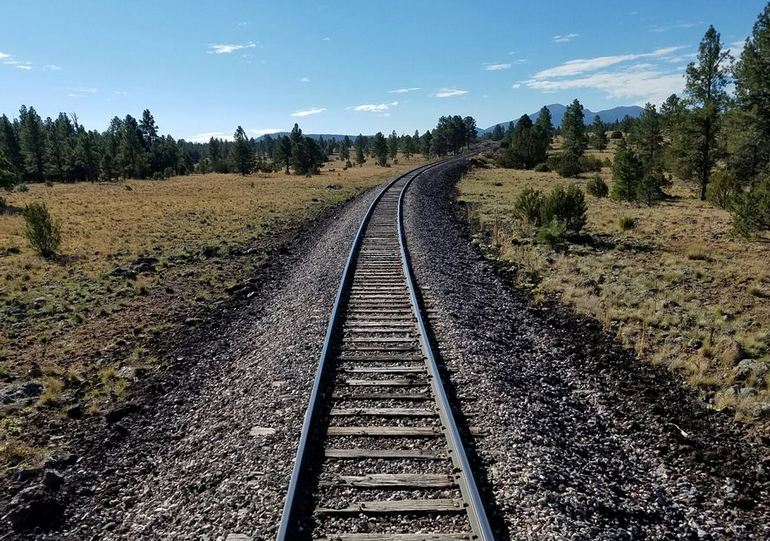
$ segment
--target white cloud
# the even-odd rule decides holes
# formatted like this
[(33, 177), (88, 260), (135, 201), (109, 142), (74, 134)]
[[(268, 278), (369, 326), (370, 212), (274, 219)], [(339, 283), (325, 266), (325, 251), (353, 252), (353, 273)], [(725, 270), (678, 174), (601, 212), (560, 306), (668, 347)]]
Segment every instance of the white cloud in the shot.
[(569, 33), (569, 34), (553, 36), (553, 41), (557, 43), (566, 43), (571, 41), (575, 38), (580, 36), (576, 33)]
[(280, 132), (281, 130), (277, 128), (260, 128), (256, 129), (248, 129), (249, 133), (254, 135), (261, 136)]
[(649, 27), (649, 32), (660, 33), (667, 32), (673, 30), (693, 28), (693, 27), (704, 24), (701, 22), (681, 22), (677, 23), (660, 25), (656, 25)]
[(519, 83), (514, 83), (512, 86), (513, 89), (517, 89), (521, 87), (521, 84)]
[(327, 36), (327, 37), (322, 38), (322, 41), (326, 41), (327, 42), (331, 40), (331, 38)]
[(398, 94), (407, 93), (420, 90), (422, 89), (419, 87), (409, 87), (407, 88), (401, 88), (393, 90), (388, 91), (388, 93), (394, 93)]
[(484, 65), (484, 70), (489, 71), (497, 71), (510, 69), (512, 65), (511, 63), (489, 63)]
[(8, 53), (7, 53), (0, 51), (0, 59), (9, 58), (12, 56)]
[(257, 45), (253, 42), (249, 42), (244, 44), (210, 44), (208, 47), (208, 54), (229, 54), (240, 50), (247, 49), (255, 48)]
[(733, 57), (737, 59), (742, 53), (745, 46), (745, 40), (740, 40), (730, 43), (728, 49)]
[(32, 69), (32, 66), (27, 64), (20, 64), (15, 66), (17, 69), (30, 70)]
[(62, 69), (61, 67), (57, 65), (52, 64), (46, 66), (46, 69), (50, 71), (59, 71)]
[(212, 137), (219, 139), (229, 140), (232, 138), (232, 134), (216, 131), (218, 132), (208, 132), (200, 133), (189, 137), (185, 139), (190, 142), (203, 143), (207, 143)]
[(322, 113), (328, 109), (325, 108), (311, 108), (313, 109), (302, 110), (291, 113), (291, 117), (304, 117)]
[(536, 79), (543, 79), (555, 77), (564, 77), (573, 76), (584, 73), (639, 59), (654, 58), (664, 58), (669, 57), (675, 52), (685, 47), (674, 47), (660, 48), (648, 53), (615, 55), (583, 59), (576, 59), (565, 62), (561, 65), (538, 72), (533, 77)]
[(436, 97), (441, 98), (457, 96), (468, 94), (467, 90), (458, 89), (454, 88), (442, 88), (433, 95)]
[(310, 79), (307, 77), (301, 77), (299, 80), (299, 82), (301, 82), (305, 83), (310, 82)]
[(358, 112), (379, 112), (388, 111), (392, 107), (398, 106), (399, 102), (395, 101), (390, 103), (373, 104), (369, 104), (359, 105), (350, 107), (348, 108)]
[(610, 98), (625, 99), (635, 99), (636, 103), (641, 105), (648, 101), (654, 103), (661, 103), (673, 93), (681, 92), (684, 86), (684, 80), (681, 72), (672, 73), (664, 71), (648, 65), (637, 65), (622, 70), (604, 71), (577, 78), (545, 79), (533, 79), (525, 82), (528, 88), (550, 92), (580, 89), (592, 89), (602, 91)]

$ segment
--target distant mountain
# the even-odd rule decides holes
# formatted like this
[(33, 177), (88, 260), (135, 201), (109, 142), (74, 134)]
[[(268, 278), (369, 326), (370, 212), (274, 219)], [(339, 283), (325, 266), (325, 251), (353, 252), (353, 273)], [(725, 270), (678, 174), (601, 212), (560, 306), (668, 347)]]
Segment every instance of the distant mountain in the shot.
[[(309, 134), (303, 133), (303, 135), (307, 136), (316, 140), (322, 137), (327, 141), (334, 138), (338, 141), (340, 141), (345, 138), (345, 134)], [(286, 135), (290, 135), (290, 132), (277, 132), (269, 134), (273, 139)], [(266, 136), (262, 135), (254, 139), (257, 141), (261, 140)], [(351, 140), (355, 140), (356, 135), (347, 135)]]
[[(639, 116), (644, 108), (637, 106), (619, 106), (610, 109), (594, 112), (588, 109), (584, 109), (584, 116), (586, 124), (593, 122), (595, 116), (599, 115), (603, 122), (610, 123), (621, 120), (627, 115), (630, 117), (635, 118)], [(553, 124), (557, 127), (561, 125), (566, 110), (566, 106), (561, 104), (552, 104), (546, 106), (551, 113)], [(539, 111), (529, 115), (532, 121), (535, 122), (539, 115)], [(490, 132), (496, 127), (494, 125), (486, 129), (480, 131), (481, 134)], [(506, 130), (509, 122), (504, 122), (499, 124)], [(517, 119), (512, 121), (515, 123)]]

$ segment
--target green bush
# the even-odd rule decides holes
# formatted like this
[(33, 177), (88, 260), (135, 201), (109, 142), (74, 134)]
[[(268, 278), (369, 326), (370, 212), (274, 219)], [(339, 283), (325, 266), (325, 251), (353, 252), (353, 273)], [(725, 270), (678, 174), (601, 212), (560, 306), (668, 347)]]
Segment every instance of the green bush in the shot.
[(634, 229), (636, 226), (636, 220), (629, 216), (623, 216), (619, 219), (618, 223), (621, 230), (626, 231)]
[(536, 165), (533, 170), (536, 172), (548, 172), (551, 170), (550, 169), (547, 163), (543, 162)]
[(569, 178), (578, 176), (582, 171), (580, 160), (578, 156), (572, 153), (565, 152), (560, 154), (550, 157), (548, 161), (548, 167), (552, 170), (556, 171), (560, 176)]
[(176, 174), (173, 168), (169, 166), (164, 169), (163, 173), (163, 177), (167, 179), (172, 177)]
[(597, 175), (587, 181), (586, 186), (586, 191), (590, 194), (596, 197), (600, 198), (607, 197), (609, 193), (609, 187), (603, 179)]
[(547, 244), (553, 248), (556, 248), (564, 244), (567, 238), (568, 227), (564, 223), (558, 220), (552, 220), (538, 230), (537, 237), (538, 241)]
[(603, 164), (602, 160), (598, 158), (589, 155), (585, 155), (580, 157), (579, 161), (581, 172), (600, 172), (602, 168)]
[(26, 206), (23, 212), (23, 216), (25, 223), (24, 235), (37, 253), (44, 257), (51, 257), (55, 255), (61, 242), (61, 233), (59, 224), (54, 221), (44, 203), (33, 203)]
[(713, 174), (707, 188), (706, 197), (708, 201), (724, 209), (730, 208), (733, 200), (741, 190), (740, 184), (735, 174), (729, 170), (719, 170)]
[(514, 204), (514, 216), (520, 220), (539, 228), (542, 224), (543, 210), (545, 199), (542, 192), (529, 187), (527, 187), (518, 196)]
[(544, 199), (542, 223), (549, 223), (555, 220), (563, 223), (568, 231), (575, 233), (580, 232), (585, 225), (587, 220), (586, 216), (587, 208), (583, 191), (576, 184), (571, 184), (566, 187), (562, 186), (555, 187), (549, 195)]
[(22, 182), (23, 183), (19, 183), (15, 188), (15, 191), (21, 193), (28, 192), (29, 190), (29, 186), (28, 188), (27, 184)]
[(758, 232), (763, 231), (770, 230), (770, 177), (764, 178), (764, 180), (747, 192), (738, 192), (734, 197), (732, 206), (733, 226), (734, 230), (740, 235), (748, 237)]

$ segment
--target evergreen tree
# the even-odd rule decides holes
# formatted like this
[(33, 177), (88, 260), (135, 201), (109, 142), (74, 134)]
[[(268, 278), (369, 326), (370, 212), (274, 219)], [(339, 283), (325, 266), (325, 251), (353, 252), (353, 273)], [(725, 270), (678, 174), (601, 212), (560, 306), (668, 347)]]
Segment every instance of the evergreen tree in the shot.
[(388, 146), (388, 153), (391, 159), (391, 160), (395, 160), (397, 157), (399, 145), (399, 139), (397, 134), (395, 130), (388, 136), (387, 142)]
[(365, 137), (360, 133), (355, 140), (355, 144), (356, 162), (359, 166), (366, 162), (364, 151), (366, 144)]
[(553, 124), (551, 112), (545, 105), (539, 111), (537, 120), (535, 122), (535, 126), (547, 137), (549, 144), (553, 138), (555, 130)]
[(681, 179), (690, 180), (693, 176), (695, 156), (692, 148), (689, 143), (692, 137), (692, 114), (686, 107), (684, 102), (676, 94), (672, 94), (662, 105), (660, 113), (664, 139), (668, 142), (664, 150), (664, 158), (665, 168)]
[(277, 164), (282, 165), (285, 169), (286, 174), (290, 173), (289, 167), (290, 167), (292, 152), (292, 142), (289, 136), (284, 135), (279, 138), (276, 143), (273, 156), (273, 161)]
[(730, 165), (741, 177), (756, 182), (761, 175), (770, 175), (770, 3), (768, 3), (755, 21), (751, 34), (735, 67), (735, 80), (738, 109), (733, 119), (733, 129), (729, 130), (732, 155), (730, 159)]
[(582, 156), (587, 148), (588, 143), (584, 118), (583, 107), (576, 98), (566, 109), (562, 123), (561, 134), (563, 139), (562, 148), (562, 152), (573, 155), (578, 158)]
[(388, 146), (387, 141), (382, 133), (383, 132), (377, 132), (372, 139), (372, 151), (377, 165), (384, 166), (387, 164), (388, 152)]
[(650, 204), (664, 196), (662, 190), (667, 182), (663, 171), (664, 163), (664, 153), (663, 136), (661, 116), (657, 111), (654, 105), (648, 103), (635, 124), (629, 139), (634, 148), (637, 158), (641, 164), (642, 176), (636, 191), (636, 198)]
[(601, 151), (606, 149), (608, 145), (608, 139), (606, 133), (606, 125), (602, 121), (599, 115), (596, 115), (593, 122), (592, 127), (593, 140), (594, 148)]
[(24, 171), (24, 162), (22, 157), (18, 134), (14, 125), (4, 113), (0, 118), (0, 153), (4, 154), (10, 165), (10, 170), (18, 176), (22, 175)]
[(711, 25), (699, 46), (697, 61), (689, 64), (686, 73), (686, 86), (685, 90), (688, 104), (693, 108), (692, 112), (693, 128), (690, 140), (691, 146), (695, 149), (694, 164), (694, 171), (699, 183), (701, 200), (705, 200), (707, 188), (713, 167), (720, 156), (718, 141), (720, 134), (720, 122), (722, 114), (728, 102), (728, 97), (725, 88), (729, 82), (729, 51), (723, 50), (719, 34)]
[(429, 159), (432, 155), (432, 132), (427, 129), (420, 139), (420, 151), (424, 158)]
[(464, 125), (465, 139), (465, 146), (468, 148), (477, 141), (478, 137), (477, 126), (476, 122), (474, 118), (470, 116), (466, 116), (463, 120)]
[(546, 160), (549, 141), (541, 129), (534, 126), (528, 115), (523, 115), (517, 122), (512, 132), (508, 137), (508, 145), (501, 155), (499, 161), (502, 167), (530, 169)]
[(493, 129), (492, 132), (491, 139), (494, 141), (500, 141), (504, 139), (505, 133), (503, 129), (501, 124), (496, 124)]
[(350, 138), (346, 135), (343, 139), (340, 145), (340, 159), (347, 161), (350, 159), (350, 148), (352, 145)]
[(248, 137), (242, 127), (238, 126), (234, 134), (233, 144), (230, 149), (230, 159), (233, 163), (237, 172), (244, 176), (252, 172), (255, 164), (255, 156)]
[(612, 168), (613, 177), (612, 196), (614, 200), (636, 201), (639, 196), (639, 187), (644, 174), (642, 164), (638, 157), (632, 149), (628, 147), (625, 139), (621, 139), (618, 145)]
[(27, 108), (23, 105), (20, 110), (19, 119), (20, 148), (24, 164), (25, 175), (27, 179), (37, 181), (43, 181), (45, 173), (45, 138), (44, 131), (41, 119), (33, 107)]
[(2, 150), (0, 150), (0, 188), (8, 190), (12, 189), (14, 185), (18, 183), (19, 177), (14, 167), (6, 157)]

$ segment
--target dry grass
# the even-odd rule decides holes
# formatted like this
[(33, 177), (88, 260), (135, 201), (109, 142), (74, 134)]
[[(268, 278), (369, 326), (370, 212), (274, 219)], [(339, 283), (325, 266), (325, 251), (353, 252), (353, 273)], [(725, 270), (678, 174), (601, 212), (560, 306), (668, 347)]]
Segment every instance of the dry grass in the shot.
[[(342, 161), (328, 162), (320, 175), (309, 178), (276, 173), (242, 176), (213, 174), (174, 178), (164, 181), (131, 181), (118, 183), (32, 184), (27, 192), (3, 195), (12, 211), (0, 214), (0, 388), (33, 378), (45, 383), (45, 391), (34, 405), (20, 410), (0, 410), (0, 439), (4, 455), (19, 455), (11, 449), (25, 449), (7, 427), (35, 427), (38, 413), (51, 417), (58, 405), (71, 405), (71, 397), (78, 388), (85, 412), (100, 412), (125, 396), (130, 385), (121, 368), (147, 370), (163, 362), (145, 350), (146, 343), (166, 338), (190, 317), (228, 296), (226, 288), (250, 277), (274, 249), (291, 237), (298, 229), (334, 205), (423, 162), (420, 158), (401, 159), (399, 165), (384, 169), (370, 163), (343, 171)], [(53, 216), (61, 223), (63, 240), (58, 260), (46, 260), (36, 255), (22, 235), (23, 221), (17, 210), (34, 201), (44, 201)], [(112, 272), (117, 268), (129, 268), (138, 257), (157, 257), (156, 271), (123, 277)]]
[[(735, 367), (744, 357), (770, 363), (770, 305), (765, 296), (770, 290), (770, 245), (766, 240), (748, 241), (732, 236), (730, 213), (698, 200), (693, 186), (676, 181), (669, 191), (673, 197), (654, 207), (640, 206), (587, 196), (589, 205), (587, 230), (592, 242), (570, 245), (567, 251), (558, 254), (528, 240), (532, 232), (522, 231), (511, 217), (516, 195), (527, 185), (544, 191), (559, 183), (575, 182), (582, 186), (586, 179), (562, 179), (555, 174), (501, 169), (477, 169), (459, 184), (460, 198), (466, 202), (472, 225), (485, 233), (494, 255), (517, 265), (519, 280), (539, 293), (555, 293), (584, 313), (592, 315), (619, 335), (640, 357), (665, 365), (678, 372), (718, 408), (734, 408), (739, 419), (751, 420), (751, 408), (770, 399), (767, 375), (755, 372), (738, 375)], [(626, 230), (619, 225), (619, 216), (633, 220), (636, 226)], [(610, 170), (605, 167), (601, 174), (611, 187)], [(613, 155), (611, 150), (601, 153), (601, 158)]]

